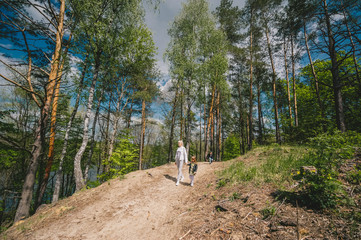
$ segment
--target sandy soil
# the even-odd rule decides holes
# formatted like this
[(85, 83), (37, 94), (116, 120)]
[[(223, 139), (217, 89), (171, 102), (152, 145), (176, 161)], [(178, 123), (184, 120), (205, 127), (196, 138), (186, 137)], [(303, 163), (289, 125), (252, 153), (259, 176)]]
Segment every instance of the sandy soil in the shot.
[[(270, 184), (254, 185), (248, 183), (230, 184), (220, 187), (218, 183), (221, 180), (216, 172), (225, 168), (235, 161), (242, 161), (246, 164), (256, 164), (260, 157), (256, 155), (248, 157), (240, 157), (229, 162), (199, 163), (199, 168), (194, 187), (190, 186), (186, 167), (184, 167), (185, 182), (175, 187), (176, 165), (170, 164), (147, 170), (133, 172), (127, 175), (124, 180), (115, 179), (95, 188), (79, 192), (68, 198), (60, 201), (54, 205), (47, 205), (31, 217), (19, 223), (12, 227), (2, 235), (2, 239), (28, 239), (32, 240), (45, 239), (115, 239), (144, 240), (181, 239), (186, 240), (197, 239), (218, 239), (251, 240), (273, 239), (282, 240), (299, 239), (306, 240), (361, 239), (361, 224), (356, 221), (346, 221), (334, 214), (315, 211), (278, 198), (278, 187)], [(263, 213), (265, 209), (273, 209), (273, 215), (265, 217)], [(361, 198), (357, 199), (356, 205), (361, 205)]]
[(127, 175), (124, 180), (115, 179), (96, 188), (83, 191), (61, 201), (54, 206), (47, 206), (28, 219), (18, 224), (7, 231), (3, 237), (7, 239), (123, 239), (177, 239), (185, 234), (183, 227), (183, 217), (188, 213), (192, 203), (187, 201), (191, 196), (200, 195), (199, 189), (204, 187), (215, 178), (215, 171), (223, 168), (230, 163), (216, 162), (211, 165), (207, 163), (199, 163), (199, 169), (195, 181), (194, 188), (189, 185), (187, 167), (184, 166), (185, 181), (178, 186), (175, 186), (177, 168), (173, 163), (147, 170), (133, 172)]

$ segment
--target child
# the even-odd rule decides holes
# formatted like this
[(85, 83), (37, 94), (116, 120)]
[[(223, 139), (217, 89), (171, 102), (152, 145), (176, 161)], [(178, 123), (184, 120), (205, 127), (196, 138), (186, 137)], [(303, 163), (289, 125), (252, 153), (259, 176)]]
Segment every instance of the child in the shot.
[(213, 162), (213, 155), (211, 151), (210, 154), (209, 152), (206, 158), (208, 159), (208, 160), (210, 164)]
[(194, 156), (192, 156), (191, 161), (192, 162), (188, 164), (189, 166), (189, 175), (191, 182), (190, 184), (193, 188), (194, 181), (194, 177), (196, 174), (198, 166), (197, 164), (196, 157)]

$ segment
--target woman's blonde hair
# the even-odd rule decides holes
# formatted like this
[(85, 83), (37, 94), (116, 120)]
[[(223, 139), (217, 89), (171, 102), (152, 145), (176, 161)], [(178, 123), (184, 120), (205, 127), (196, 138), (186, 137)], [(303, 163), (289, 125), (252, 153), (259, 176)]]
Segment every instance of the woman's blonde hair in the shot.
[(197, 163), (196, 156), (192, 156), (191, 159), (192, 161), (194, 158), (195, 163), (196, 161)]
[(178, 144), (182, 144), (180, 145), (183, 146), (183, 142), (184, 141), (180, 140), (179, 139)]

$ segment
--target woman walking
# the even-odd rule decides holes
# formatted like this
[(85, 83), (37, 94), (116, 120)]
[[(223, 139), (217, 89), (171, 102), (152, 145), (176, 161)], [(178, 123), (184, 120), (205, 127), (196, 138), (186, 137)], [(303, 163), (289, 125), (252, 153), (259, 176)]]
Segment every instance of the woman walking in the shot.
[(183, 141), (179, 140), (181, 141), (178, 141), (178, 146), (179, 146), (176, 153), (175, 158), (175, 164), (176, 164), (178, 169), (178, 173), (176, 185), (177, 187), (179, 184), (179, 182), (184, 180), (184, 175), (183, 177), (182, 168), (185, 161), (185, 164), (188, 164), (187, 151), (185, 147), (183, 145)]

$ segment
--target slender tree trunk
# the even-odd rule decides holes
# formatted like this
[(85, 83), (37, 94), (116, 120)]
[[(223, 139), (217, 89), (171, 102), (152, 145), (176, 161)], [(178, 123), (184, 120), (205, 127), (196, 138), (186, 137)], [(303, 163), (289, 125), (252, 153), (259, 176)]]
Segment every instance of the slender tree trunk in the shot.
[(183, 140), (183, 130), (184, 132), (183, 127), (183, 99), (184, 93), (183, 80), (182, 82), (181, 93), (181, 97), (180, 112), (180, 140)]
[(142, 162), (144, 146), (145, 127), (145, 111), (146, 105), (145, 100), (142, 100), (142, 112), (141, 129), (140, 144), (139, 161), (139, 170), (142, 170)]
[(78, 109), (80, 103), (80, 99), (83, 88), (83, 86), (85, 75), (87, 71), (88, 63), (87, 61), (88, 55), (85, 60), (85, 65), (82, 72), (77, 95), (75, 104), (69, 120), (67, 126), (65, 133), (63, 146), (62, 151), (59, 162), (59, 166), (56, 175), (56, 180), (54, 189), (52, 202), (54, 203), (58, 201), (63, 175), (63, 164), (67, 151), (68, 141), (72, 124)]
[(253, 19), (253, 9), (251, 12), (250, 37), (250, 76), (249, 95), (250, 93), (249, 100), (249, 131), (248, 146), (248, 150), (251, 150), (252, 148), (253, 134), (253, 31), (253, 27), (252, 23)]
[(295, 126), (298, 127), (298, 116), (297, 99), (296, 85), (295, 68), (295, 63), (294, 46), (294, 42), (293, 35), (291, 35), (291, 43), (292, 61), (292, 68), (293, 86), (293, 92), (294, 106), (295, 122)]
[(42, 199), (46, 189), (51, 171), (52, 166), (54, 158), (55, 135), (56, 133), (56, 117), (57, 113), (58, 101), (60, 93), (60, 84), (63, 72), (64, 65), (70, 44), (71, 38), (72, 38), (72, 34), (70, 34), (66, 48), (62, 58), (63, 58), (57, 74), (57, 81), (52, 105), (51, 120), (50, 132), (49, 147), (47, 164), (45, 169), (45, 173), (39, 190), (39, 194), (35, 208), (37, 208), (42, 203)]
[[(319, 88), (319, 84), (315, 69), (310, 51), (310, 49), (308, 43), (308, 39), (306, 29), (306, 25), (305, 20), (303, 20), (304, 34), (306, 48), (310, 64), (315, 85), (315, 89), (318, 103), (320, 110), (322, 119), (325, 120), (325, 117), (324, 108), (321, 100)], [(323, 126), (324, 131), (326, 130), (324, 124), (322, 124)]]
[(270, 40), (269, 36), (269, 32), (268, 27), (266, 22), (265, 31), (266, 29), (266, 34), (268, 50), (269, 55), (271, 63), (272, 71), (272, 88), (273, 94), (274, 108), (275, 118), (276, 136), (276, 141), (277, 143), (281, 143), (279, 126), (278, 113), (278, 108), (276, 90), (276, 73), (274, 64)]
[(263, 144), (263, 139), (262, 122), (262, 114), (261, 97), (261, 89), (259, 79), (257, 82), (257, 97), (258, 115), (258, 121), (259, 135), (258, 140), (259, 144)]
[(331, 60), (331, 69), (333, 84), (334, 97), (335, 105), (336, 117), (336, 121), (338, 129), (342, 132), (346, 132), (346, 126), (344, 116), (343, 103), (341, 89), (342, 87), (341, 82), (339, 76), (339, 71), (338, 67), (337, 54), (335, 45), (335, 41), (331, 27), (330, 18), (328, 11), (327, 3), (326, 0), (322, 0), (323, 2), (325, 13), (325, 17), (327, 29), (328, 40), (328, 44), (329, 52)]
[(238, 105), (240, 117), (240, 125), (239, 123), (240, 131), (240, 154), (244, 154), (245, 153), (245, 149), (244, 136), (245, 136), (244, 131), (244, 124), (243, 109), (243, 105), (241, 89), (241, 85), (238, 81), (237, 85), (237, 89), (239, 96), (239, 103)]
[(293, 120), (291, 104), (290, 92), (289, 75), (287, 63), (287, 54), (286, 43), (286, 39), (284, 35), (284, 41), (283, 45), (284, 49), (284, 53), (285, 71), (286, 75), (287, 91), (288, 106), (289, 112), (289, 116), (291, 121), (290, 122), (291, 128), (293, 125)]
[(51, 64), (51, 69), (49, 77), (48, 84), (46, 88), (46, 96), (44, 105), (42, 108), (40, 116), (37, 127), (35, 133), (35, 140), (33, 146), (32, 153), (32, 157), (27, 172), (25, 180), (23, 185), (21, 198), (15, 215), (14, 222), (20, 221), (23, 217), (28, 217), (32, 198), (38, 164), (38, 160), (41, 154), (43, 154), (42, 148), (43, 142), (42, 136), (46, 128), (48, 117), (50, 107), (53, 94), (55, 87), (57, 74), (59, 65), (60, 55), (62, 44), (63, 27), (65, 10), (65, 0), (60, 0), (60, 5), (58, 19), (58, 23), (56, 35), (56, 45)]
[(221, 161), (221, 153), (222, 143), (221, 126), (221, 113), (220, 109), (221, 95), (219, 91), (217, 98), (217, 135), (218, 139), (217, 150), (217, 160), (220, 161)]
[(209, 116), (207, 126), (206, 139), (205, 146), (206, 144), (205, 149), (206, 149), (205, 151), (205, 155), (207, 155), (209, 150), (209, 146), (208, 145), (207, 140), (210, 139), (210, 134), (209, 136), (210, 132), (209, 134), (213, 114), (213, 108), (215, 96), (215, 90), (216, 90), (215, 86), (213, 86), (212, 93), (211, 103), (209, 112)]
[(89, 168), (91, 164), (93, 154), (95, 145), (95, 141), (96, 125), (99, 115), (101, 103), (103, 98), (103, 93), (104, 95), (105, 88), (103, 88), (100, 95), (96, 109), (96, 111), (92, 126), (92, 130), (91, 141), (90, 147), (88, 155), (88, 159), (84, 173), (84, 177), (85, 183), (86, 184), (88, 180), (88, 176)]
[[(361, 89), (361, 81), (360, 79), (358, 65), (356, 57), (356, 48), (353, 39), (348, 23), (345, 11), (345, 9), (344, 8), (343, 10), (343, 14), (345, 23), (349, 38), (352, 49), (353, 57), (354, 64), (356, 73), (356, 78), (358, 82), (359, 86), (360, 91)], [(341, 1), (343, 6), (344, 7), (343, 1)], [(360, 92), (359, 94), (361, 94)]]
[(113, 125), (112, 133), (110, 138), (109, 149), (108, 158), (108, 162), (110, 165), (110, 160), (112, 155), (115, 141), (117, 131), (120, 118), (120, 115), (123, 111), (127, 104), (127, 100), (121, 110), (120, 108), (121, 102), (123, 98), (125, 90), (125, 81), (122, 86), (122, 89), (119, 97), (118, 98), (116, 108), (115, 117)]
[(200, 159), (204, 159), (202, 157), (202, 108), (200, 105), (199, 122), (199, 147), (200, 151), (199, 149), (199, 155), (198, 162)]
[[(105, 140), (105, 148), (104, 155), (103, 159), (107, 160), (108, 159), (109, 147), (110, 140), (109, 135), (110, 117), (111, 109), (111, 104), (113, 96), (113, 93), (112, 90), (109, 98), (108, 107), (106, 123)], [(109, 170), (109, 164), (106, 164), (106, 161), (104, 161), (103, 168), (103, 172), (108, 172)]]
[(169, 141), (168, 158), (168, 163), (170, 163), (173, 159), (173, 142), (174, 128), (176, 115), (176, 111), (178, 98), (178, 87), (176, 90), (175, 96), (173, 100), (172, 111), (172, 116), (171, 125)]
[(58, 77), (53, 100), (52, 107), (50, 129), (49, 149), (48, 154), (48, 159), (46, 167), (44, 173), (43, 178), (39, 187), (39, 191), (37, 201), (36, 199), (35, 209), (36, 209), (41, 205), (43, 196), (45, 192), (50, 174), (53, 161), (54, 157), (55, 135), (56, 131), (55, 126), (56, 128), (56, 117), (58, 104), (58, 100), (60, 92), (60, 78)]
[(99, 49), (95, 57), (95, 64), (92, 82), (89, 91), (89, 95), (87, 105), (87, 109), (84, 121), (83, 138), (82, 143), (77, 153), (76, 154), (74, 161), (74, 174), (75, 178), (76, 190), (77, 191), (81, 190), (84, 186), (85, 182), (84, 183), (83, 173), (81, 167), (81, 161), (83, 154), (85, 151), (88, 143), (89, 137), (88, 129), (89, 127), (89, 122), (92, 109), (95, 87), (97, 81), (100, 65), (100, 58), (101, 52)]
[(132, 98), (129, 112), (129, 115), (126, 128), (129, 129), (130, 129), (131, 118), (132, 116), (133, 108), (134, 98)]

